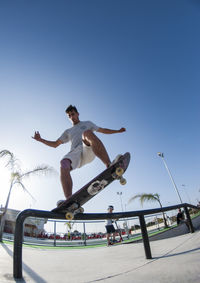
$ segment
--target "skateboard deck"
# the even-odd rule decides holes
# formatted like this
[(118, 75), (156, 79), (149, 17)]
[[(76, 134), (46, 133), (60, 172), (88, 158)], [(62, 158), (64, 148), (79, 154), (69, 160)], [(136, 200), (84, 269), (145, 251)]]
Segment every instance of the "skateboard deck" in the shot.
[(123, 241), (123, 236), (122, 238), (121, 230), (118, 226), (116, 219), (115, 222), (114, 220), (117, 230), (117, 231), (120, 237), (120, 242)]
[(84, 186), (79, 190), (73, 194), (70, 198), (63, 202), (57, 207), (52, 210), (52, 212), (61, 213), (61, 214), (65, 213), (66, 219), (70, 220), (73, 219), (75, 214), (79, 213), (83, 213), (84, 209), (82, 208), (82, 204), (83, 205), (101, 191), (113, 181), (118, 179), (122, 185), (126, 185), (126, 181), (123, 177), (123, 174), (126, 170), (129, 164), (130, 160), (130, 152), (129, 154), (128, 152), (123, 155), (120, 156), (119, 160), (101, 173)]
[(115, 240), (117, 241), (110, 240), (110, 244), (107, 246), (114, 246), (112, 245), (123, 244), (121, 242), (123, 241), (119, 240)]

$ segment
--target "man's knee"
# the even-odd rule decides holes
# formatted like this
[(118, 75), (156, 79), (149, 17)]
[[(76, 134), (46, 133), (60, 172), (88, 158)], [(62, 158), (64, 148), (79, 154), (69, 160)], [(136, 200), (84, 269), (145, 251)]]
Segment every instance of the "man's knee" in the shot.
[(87, 131), (83, 132), (82, 136), (82, 140), (85, 145), (90, 146), (91, 146), (91, 143), (93, 139), (94, 134), (93, 133), (91, 130), (85, 130)]
[(71, 161), (69, 159), (65, 158), (66, 159), (62, 159), (60, 163), (61, 167), (61, 172), (64, 171), (70, 171), (72, 169), (71, 166)]
[(90, 142), (94, 141), (99, 138), (97, 138), (97, 136), (93, 133), (94, 132), (90, 130), (87, 130), (83, 133), (82, 138), (82, 139), (85, 144), (89, 146), (90, 144)]
[(85, 130), (87, 131), (83, 132), (82, 137), (83, 139), (87, 139), (92, 137), (93, 135), (94, 137), (94, 133), (90, 130)]

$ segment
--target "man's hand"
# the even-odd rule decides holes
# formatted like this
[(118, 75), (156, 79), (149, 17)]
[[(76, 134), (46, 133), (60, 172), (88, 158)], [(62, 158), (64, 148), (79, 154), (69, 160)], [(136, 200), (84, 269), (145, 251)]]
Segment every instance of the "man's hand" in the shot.
[(41, 141), (41, 137), (39, 132), (37, 130), (32, 138), (38, 141)]
[(127, 129), (122, 127), (119, 131), (119, 133), (125, 132), (126, 130)]
[(39, 131), (36, 131), (33, 137), (32, 138), (40, 142), (41, 142), (46, 145), (51, 147), (55, 148), (62, 144), (63, 142), (60, 140), (59, 139), (55, 141), (49, 141), (42, 138), (41, 137)]

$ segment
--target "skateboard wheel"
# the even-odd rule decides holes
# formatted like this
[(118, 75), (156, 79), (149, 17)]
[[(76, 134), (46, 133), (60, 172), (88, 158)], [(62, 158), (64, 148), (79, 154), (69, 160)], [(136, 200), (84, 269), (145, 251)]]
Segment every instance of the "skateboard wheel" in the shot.
[(84, 212), (84, 208), (82, 207), (81, 206), (79, 210), (81, 214), (82, 213)]
[(82, 207), (80, 207), (74, 211), (74, 215), (79, 213), (83, 213), (84, 212), (84, 208)]
[(127, 182), (125, 178), (120, 178), (120, 183), (121, 185), (125, 185)]
[(78, 209), (78, 204), (77, 203), (73, 203), (69, 208), (69, 210), (73, 210)]
[(123, 168), (119, 167), (115, 169), (117, 170), (115, 171), (116, 175), (120, 177), (121, 176), (122, 176), (124, 172)]
[(65, 218), (68, 220), (72, 220), (74, 218), (74, 214), (70, 212), (68, 212), (65, 214)]

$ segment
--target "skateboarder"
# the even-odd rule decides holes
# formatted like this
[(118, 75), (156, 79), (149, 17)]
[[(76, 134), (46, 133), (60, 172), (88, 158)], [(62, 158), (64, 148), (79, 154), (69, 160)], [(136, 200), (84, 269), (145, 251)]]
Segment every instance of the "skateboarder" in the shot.
[(92, 162), (96, 155), (104, 163), (107, 168), (110, 166), (111, 162), (107, 152), (103, 144), (99, 138), (94, 134), (94, 131), (105, 134), (121, 133), (127, 130), (124, 128), (117, 130), (113, 130), (99, 127), (90, 121), (79, 121), (79, 114), (77, 109), (75, 106), (69, 105), (65, 111), (67, 115), (73, 126), (63, 132), (63, 133), (58, 139), (54, 141), (50, 141), (43, 139), (37, 130), (32, 138), (48, 146), (56, 148), (57, 147), (64, 143), (71, 142), (71, 147), (70, 152), (65, 155), (61, 161), (60, 176), (61, 182), (65, 197), (67, 200), (72, 194), (72, 190), (73, 184), (71, 176), (70, 171), (81, 167), (86, 164)]
[[(116, 232), (115, 228), (114, 228), (112, 219), (107, 219), (106, 222), (106, 227), (105, 225), (106, 230), (107, 244), (108, 246), (111, 245), (110, 238), (112, 233), (112, 236), (113, 240), (112, 238), (113, 243), (115, 242)], [(108, 208), (108, 213), (112, 213), (114, 209), (114, 208), (111, 204)]]

